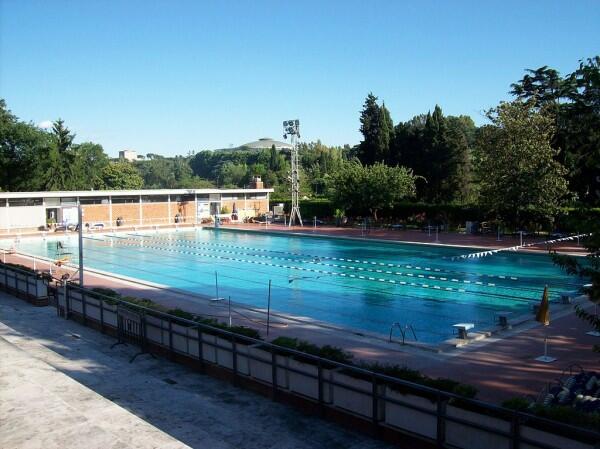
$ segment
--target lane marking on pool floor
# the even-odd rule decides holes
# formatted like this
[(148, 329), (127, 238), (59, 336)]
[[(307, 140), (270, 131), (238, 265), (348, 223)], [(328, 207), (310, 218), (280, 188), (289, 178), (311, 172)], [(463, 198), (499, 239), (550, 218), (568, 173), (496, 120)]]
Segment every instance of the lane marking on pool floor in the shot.
[[(403, 268), (430, 271), (430, 267), (413, 266), (408, 264), (395, 264), (383, 262), (363, 261), (356, 259), (342, 258), (331, 256), (314, 255), (287, 251), (272, 250), (261, 248), (246, 247), (242, 246), (210, 242), (196, 242), (197, 245), (224, 247), (261, 252), (271, 252), (283, 254), (288, 254), (311, 259), (321, 259), (353, 262), (358, 263), (386, 266), (391, 266), (399, 268)], [(434, 271), (448, 273), (462, 274), (468, 276), (499, 278), (509, 280), (518, 280), (518, 277), (489, 274), (483, 274), (473, 273), (457, 270), (453, 270), (434, 268)], [(132, 234), (130, 233), (126, 235), (142, 238), (149, 238), (155, 241), (174, 242), (182, 242), (189, 244), (189, 240), (177, 239), (170, 239), (158, 238), (141, 234)]]

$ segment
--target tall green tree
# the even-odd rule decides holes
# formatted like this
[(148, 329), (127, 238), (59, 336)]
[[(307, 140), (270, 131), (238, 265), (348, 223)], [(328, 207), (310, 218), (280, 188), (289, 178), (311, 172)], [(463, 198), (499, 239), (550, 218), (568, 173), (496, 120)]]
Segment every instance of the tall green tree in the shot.
[(360, 131), (364, 137), (358, 147), (358, 157), (364, 165), (371, 165), (377, 162), (388, 162), (390, 155), (390, 146), (393, 135), (393, 125), (388, 109), (383, 105), (380, 107), (377, 103), (377, 97), (369, 93), (364, 103), (360, 118), (361, 125)]
[(525, 226), (530, 220), (537, 222), (550, 221), (568, 197), (567, 182), (565, 178), (567, 171), (560, 163), (555, 160), (556, 151), (551, 144), (555, 129), (554, 120), (551, 114), (538, 110), (533, 101), (516, 101), (509, 103), (502, 103), (487, 113), (492, 125), (485, 126), (479, 136), (476, 148), (476, 163), (480, 187), (481, 202), (491, 214), (508, 223), (517, 226)]
[(551, 143), (556, 151), (556, 159), (569, 169), (569, 179), (571, 187), (583, 204), (590, 206), (600, 205), (600, 179), (597, 168), (600, 164), (600, 57), (596, 57), (580, 61), (579, 66), (574, 72), (563, 77), (557, 71), (546, 66), (533, 70), (528, 70), (526, 75), (516, 83), (512, 84), (511, 93), (520, 99), (532, 101), (537, 108), (543, 108), (553, 116), (557, 130)]
[(42, 176), (42, 182), (44, 190), (52, 191), (55, 190), (74, 190), (80, 181), (80, 174), (76, 172), (75, 168), (76, 154), (72, 146), (75, 135), (65, 126), (63, 119), (58, 119), (53, 125), (50, 137), (50, 142), (43, 159), (45, 170)]

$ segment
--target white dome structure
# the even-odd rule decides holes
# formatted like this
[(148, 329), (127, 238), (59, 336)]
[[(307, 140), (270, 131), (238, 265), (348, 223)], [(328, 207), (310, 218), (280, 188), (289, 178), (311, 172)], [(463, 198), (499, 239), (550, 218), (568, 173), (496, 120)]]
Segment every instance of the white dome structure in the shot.
[(274, 144), (276, 149), (277, 150), (292, 150), (292, 145), (288, 143), (274, 140), (268, 137), (264, 137), (252, 142), (241, 145), (238, 149), (261, 150), (267, 149), (271, 149)]

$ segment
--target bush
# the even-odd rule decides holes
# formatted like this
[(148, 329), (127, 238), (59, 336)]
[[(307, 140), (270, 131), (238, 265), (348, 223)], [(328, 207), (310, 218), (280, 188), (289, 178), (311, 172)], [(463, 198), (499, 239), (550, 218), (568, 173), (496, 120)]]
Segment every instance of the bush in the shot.
[(503, 401), (501, 405), (506, 408), (513, 410), (520, 411), (524, 411), (529, 408), (531, 404), (529, 400), (525, 398), (521, 397), (516, 397)]
[(342, 350), (342, 349), (328, 345), (321, 347), (303, 340), (299, 340), (296, 338), (285, 337), (281, 336), (271, 342), (275, 345), (291, 349), (308, 354), (320, 357), (335, 362), (347, 364), (351, 363), (353, 355)]
[(470, 385), (464, 384), (454, 380), (445, 378), (431, 378), (416, 370), (411, 369), (403, 366), (389, 364), (369, 363), (363, 363), (357, 365), (361, 368), (398, 379), (426, 386), (435, 389), (448, 392), (468, 398), (475, 398), (478, 392), (476, 388)]

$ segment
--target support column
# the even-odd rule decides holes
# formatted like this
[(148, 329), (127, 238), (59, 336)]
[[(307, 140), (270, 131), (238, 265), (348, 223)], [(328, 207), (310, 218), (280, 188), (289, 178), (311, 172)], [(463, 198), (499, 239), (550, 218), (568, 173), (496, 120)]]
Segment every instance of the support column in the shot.
[(142, 202), (142, 195), (139, 195), (139, 224), (141, 227), (143, 223), (143, 219)]
[(109, 216), (109, 227), (114, 227), (113, 221), (112, 204), (112, 198), (109, 194), (108, 198)]
[(167, 223), (165, 224), (169, 224), (171, 219), (171, 196), (169, 193), (168, 198), (168, 212)]

